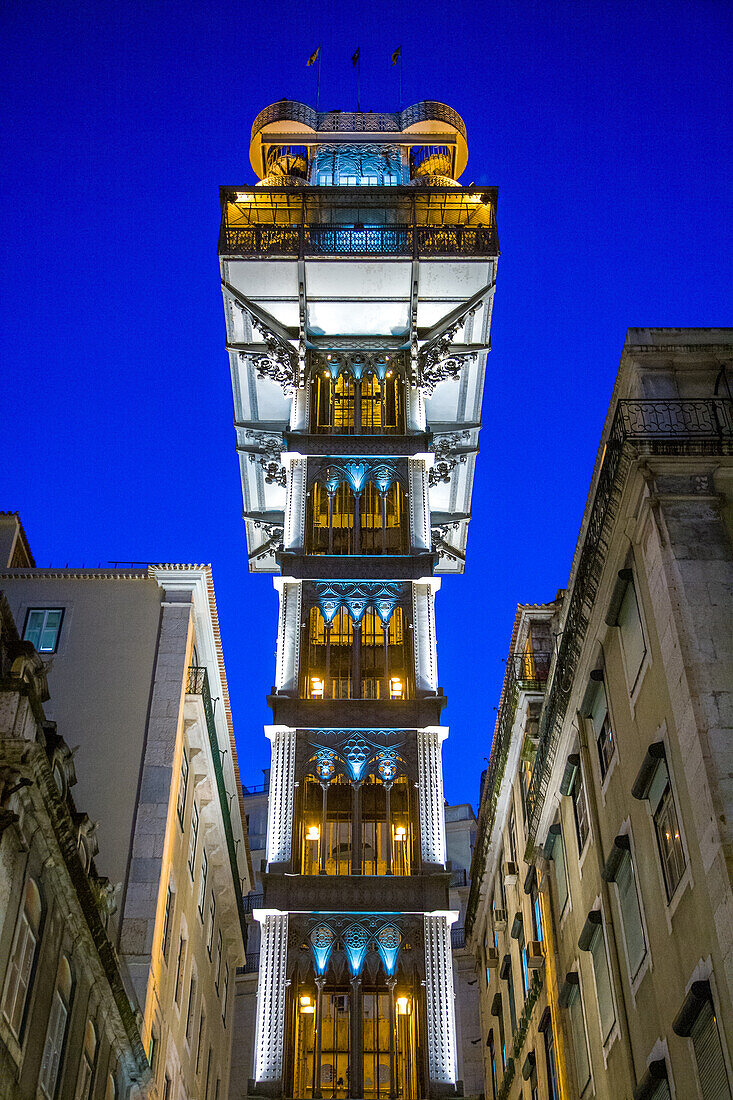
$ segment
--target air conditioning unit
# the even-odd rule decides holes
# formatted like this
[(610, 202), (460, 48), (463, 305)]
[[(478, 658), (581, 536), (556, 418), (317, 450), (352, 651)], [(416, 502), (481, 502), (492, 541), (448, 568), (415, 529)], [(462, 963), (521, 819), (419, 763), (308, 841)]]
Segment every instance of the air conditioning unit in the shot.
[(497, 930), (505, 930), (507, 923), (507, 914), (506, 910), (500, 908), (494, 909), (494, 925)]
[(533, 940), (528, 942), (526, 949), (527, 955), (527, 964), (529, 968), (536, 969), (542, 966), (544, 961), (544, 956), (541, 942)]
[(505, 886), (512, 886), (516, 884), (518, 880), (519, 870), (517, 863), (513, 861), (505, 861), (504, 866), (504, 880)]
[(486, 964), (488, 969), (494, 969), (498, 967), (499, 963), (499, 953), (497, 949), (492, 947), (487, 950), (486, 957)]

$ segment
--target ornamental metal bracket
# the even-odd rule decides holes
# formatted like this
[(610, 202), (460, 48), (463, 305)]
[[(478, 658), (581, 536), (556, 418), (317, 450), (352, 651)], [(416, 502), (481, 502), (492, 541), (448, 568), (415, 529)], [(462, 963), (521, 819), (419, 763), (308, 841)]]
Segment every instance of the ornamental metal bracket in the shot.
[(470, 431), (466, 429), (462, 431), (449, 434), (439, 437), (430, 448), (435, 454), (435, 461), (428, 473), (428, 480), (429, 486), (434, 487), (441, 483), (450, 483), (452, 472), (458, 464), (465, 464), (469, 449), (461, 449), (461, 442), (470, 439)]
[(292, 346), (290, 333), (277, 319), (257, 305), (227, 282), (222, 279), (222, 289), (249, 319), (253, 329), (260, 334), (267, 348), (264, 354), (239, 352), (240, 360), (252, 362), (260, 378), (267, 377), (281, 385), (287, 395), (298, 385), (298, 370), (299, 358)]
[(260, 442), (260, 448), (254, 449), (240, 446), (238, 450), (247, 452), (249, 462), (258, 463), (265, 473), (265, 484), (276, 484), (284, 488), (286, 484), (286, 471), (281, 462), (281, 455), (283, 447), (282, 439), (276, 435), (267, 435), (254, 431), (246, 431), (246, 437)]
[(457, 378), (466, 360), (471, 361), (477, 359), (477, 352), (450, 352), (454, 337), (465, 324), (468, 317), (476, 313), (495, 286), (493, 282), (484, 287), (466, 303), (462, 304), (452, 311), (426, 334), (422, 348), (419, 354), (419, 371), (420, 385), (427, 396), (431, 395), (439, 383), (445, 380)]

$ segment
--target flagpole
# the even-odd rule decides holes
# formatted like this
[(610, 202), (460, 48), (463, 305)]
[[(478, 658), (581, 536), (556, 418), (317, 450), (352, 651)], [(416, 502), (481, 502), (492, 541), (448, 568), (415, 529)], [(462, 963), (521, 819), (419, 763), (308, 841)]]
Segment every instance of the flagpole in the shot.
[(402, 86), (403, 68), (402, 50), (400, 47), (400, 55), (399, 59), (400, 63), (399, 95), (399, 107), (400, 113), (402, 110)]
[(317, 96), (316, 111), (319, 112), (320, 88), (321, 64), (321, 49), (319, 45), (318, 52), (318, 57), (317, 86)]
[(360, 110), (360, 55), (357, 61), (357, 114)]

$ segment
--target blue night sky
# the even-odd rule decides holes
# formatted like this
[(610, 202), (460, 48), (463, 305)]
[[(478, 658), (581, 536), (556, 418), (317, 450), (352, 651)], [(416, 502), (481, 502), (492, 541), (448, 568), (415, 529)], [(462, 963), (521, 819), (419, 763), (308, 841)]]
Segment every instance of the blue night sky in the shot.
[(354, 109), (357, 88), (349, 57), (361, 47), (361, 108), (392, 111), (398, 107), (398, 69), (389, 67), (391, 52), (404, 46), (404, 105), (429, 97), (451, 104), (467, 121), (470, 160), (462, 180), (499, 186), (500, 263), (466, 574), (445, 580), (437, 601), (440, 679), (447, 696), (446, 797), (476, 802), (480, 772), (487, 757), (516, 603), (550, 600), (566, 581), (600, 434), (627, 326), (730, 324), (730, 107), (731, 8), (723, 2), (451, 3), (293, 4), (184, 3), (171, 0), (57, 3), (7, 0), (2, 18), (3, 181), (2, 372), (6, 454), (0, 475), (0, 509), (19, 510), (39, 566), (126, 561), (212, 562), (243, 782), (257, 783), (268, 760), (266, 693), (274, 678), (276, 600), (271, 578), (248, 575), (217, 258), (218, 185), (250, 183), (249, 128), (259, 108), (284, 96), (315, 103), (315, 68), (304, 67), (309, 53), (322, 44), (321, 109)]

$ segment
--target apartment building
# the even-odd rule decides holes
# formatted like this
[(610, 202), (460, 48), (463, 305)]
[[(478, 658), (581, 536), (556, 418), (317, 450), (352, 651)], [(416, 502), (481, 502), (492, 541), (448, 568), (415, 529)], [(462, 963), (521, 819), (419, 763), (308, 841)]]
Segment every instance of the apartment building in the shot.
[(86, 1099), (139, 1100), (150, 1093), (151, 1077), (138, 1023), (109, 933), (112, 896), (109, 881), (97, 871), (99, 854), (95, 823), (76, 805), (71, 790), (76, 781), (74, 754), (43, 711), (48, 694), (45, 666), (31, 645), (20, 640), (5, 597), (0, 593), (0, 1099), (13, 1100), (34, 1096), (47, 1100)]
[[(234, 973), (245, 957), (245, 926), (242, 896), (250, 889), (250, 871), (236, 754), (210, 566), (126, 565), (107, 569), (37, 569), (30, 563), (4, 569), (0, 580), (22, 637), (32, 643), (47, 663), (51, 697), (47, 710), (75, 751), (79, 801), (98, 825), (100, 872), (111, 881), (114, 901), (111, 929), (122, 963), (128, 970), (142, 1018), (142, 1034), (158, 1092), (166, 1100), (214, 1100), (227, 1094), (230, 1070)], [(19, 538), (6, 531), (18, 518), (3, 516), (7, 552), (16, 553)]]
[[(731, 505), (733, 498), (733, 409), (730, 368), (733, 334), (729, 329), (631, 329), (627, 338), (599, 452), (568, 586), (550, 614), (551, 650), (546, 682), (526, 735), (495, 736), (489, 781), (484, 788), (467, 926), (475, 953), (500, 972), (489, 983), (508, 1006), (496, 1017), (487, 1060), (487, 1096), (585, 1097), (724, 1100), (731, 1095), (733, 908), (730, 873), (733, 796), (730, 782), (733, 715), (733, 565)], [(492, 1070), (491, 1051), (501, 1019), (515, 1059)], [(547, 997), (557, 1078), (542, 1070), (550, 1057), (534, 1034), (541, 1031)], [(532, 1066), (515, 1057), (520, 1018), (534, 1047), (537, 1084), (532, 1084)], [(532, 899), (536, 875), (543, 937), (516, 889), (523, 873)], [(524, 955), (546, 990), (532, 1007), (523, 985)], [(512, 642), (510, 664), (523, 658), (521, 629)], [(510, 932), (511, 967), (505, 965), (505, 919)], [(519, 623), (534, 614), (520, 608)]]

